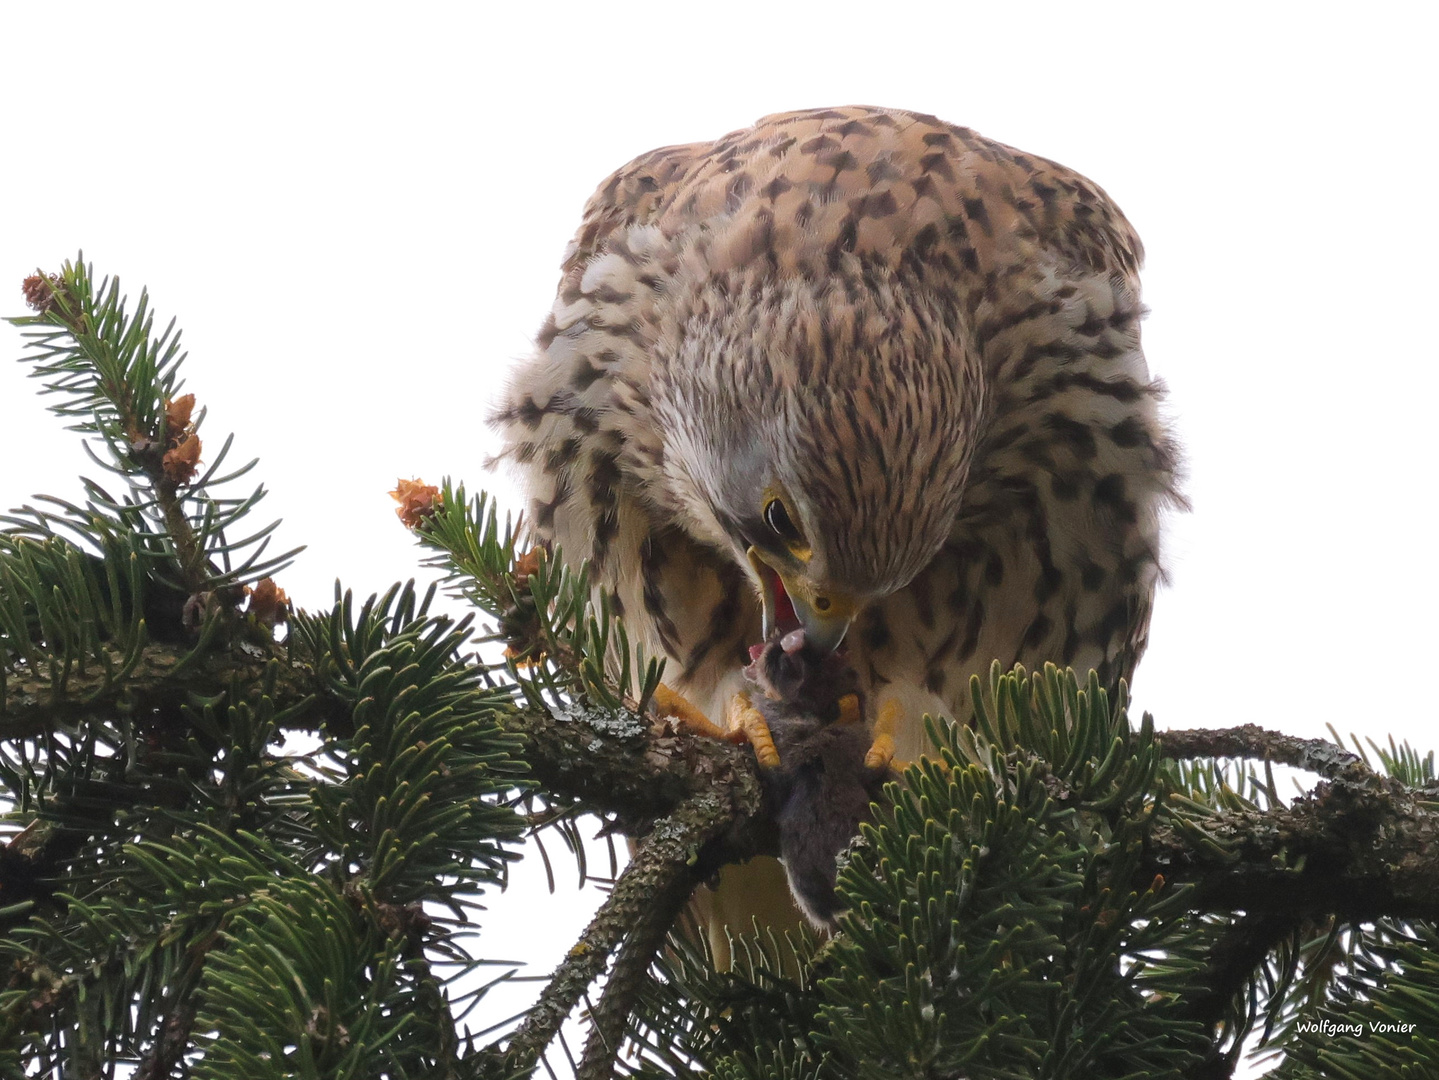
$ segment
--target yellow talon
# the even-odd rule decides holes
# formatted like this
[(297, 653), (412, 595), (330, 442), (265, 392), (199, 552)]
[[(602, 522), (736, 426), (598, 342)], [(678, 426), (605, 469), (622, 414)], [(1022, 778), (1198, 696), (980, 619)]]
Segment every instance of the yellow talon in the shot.
[(901, 710), (898, 702), (893, 699), (888, 699), (881, 704), (874, 728), (874, 739), (865, 757), (864, 766), (871, 769), (884, 769), (892, 764), (896, 749), (894, 734), (899, 722)]
[(741, 733), (752, 745), (758, 762), (762, 767), (775, 768), (780, 764), (780, 759), (767, 723), (762, 715), (754, 707), (747, 693), (739, 692), (731, 699), (727, 711), (727, 721), (732, 732)]
[(867, 769), (884, 769), (892, 764), (896, 748), (892, 736), (886, 735), (877, 735), (873, 741), (865, 756), (864, 764)]
[(840, 714), (837, 722), (843, 724), (851, 724), (861, 722), (863, 718), (860, 709), (858, 694), (850, 693), (839, 699)]
[(681, 730), (694, 735), (730, 741), (735, 741), (734, 735), (714, 724), (701, 710), (682, 695), (661, 683), (653, 692), (652, 701), (657, 716), (674, 718)]

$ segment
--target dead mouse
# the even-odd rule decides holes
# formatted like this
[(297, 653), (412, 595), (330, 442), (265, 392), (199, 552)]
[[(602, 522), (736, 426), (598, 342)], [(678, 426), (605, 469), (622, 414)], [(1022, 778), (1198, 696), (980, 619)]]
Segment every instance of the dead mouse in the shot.
[(836, 929), (835, 917), (842, 908), (835, 893), (837, 857), (851, 842), (886, 782), (895, 778), (888, 766), (870, 767), (864, 761), (872, 740), (859, 708), (847, 708), (843, 698), (860, 693), (857, 672), (837, 653), (820, 654), (807, 648), (802, 628), (750, 648), (752, 662), (743, 672), (757, 689), (751, 701), (767, 722), (779, 756), (779, 766), (759, 770), (767, 801), (779, 830), (781, 855), (793, 896), (806, 917), (818, 928)]

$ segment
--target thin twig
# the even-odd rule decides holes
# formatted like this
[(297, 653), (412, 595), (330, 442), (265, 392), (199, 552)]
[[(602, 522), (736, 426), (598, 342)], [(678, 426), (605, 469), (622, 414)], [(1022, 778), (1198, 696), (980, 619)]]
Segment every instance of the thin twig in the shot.
[[(505, 1055), (512, 1068), (528, 1068), (539, 1056), (592, 983), (603, 972), (611, 952), (636, 924), (644, 921), (656, 896), (669, 897), (681, 894), (681, 903), (704, 873), (705, 861), (696, 857), (703, 846), (732, 825), (734, 809), (709, 791), (688, 800), (647, 835), (607, 900), (553, 975), (533, 1010), (508, 1043)], [(585, 1061), (591, 1060), (587, 1047)]]
[(611, 1074), (614, 1060), (621, 1047), (630, 1014), (646, 979), (650, 966), (691, 894), (694, 884), (687, 875), (675, 875), (670, 887), (654, 895), (627, 937), (612, 967), (598, 1007), (591, 1011), (592, 1025), (577, 1075), (577, 1080), (606, 1080)]
[(1191, 882), (1200, 885), (1193, 905), (1199, 910), (1260, 912), (1315, 917), (1332, 914), (1351, 922), (1386, 917), (1439, 920), (1439, 819), (1431, 792), (1414, 791), (1394, 779), (1377, 775), (1361, 763), (1341, 762), (1334, 758), (1335, 778), (1323, 781), (1290, 805), (1260, 810), (1223, 810), (1206, 816), (1178, 818), (1153, 828), (1146, 841), (1142, 875), (1161, 874), (1168, 883)]
[(156, 1040), (134, 1074), (134, 1080), (168, 1080), (186, 1053), (190, 1051), (192, 1029), (196, 1014), (196, 1007), (193, 1001), (184, 1001), (176, 1006), (160, 1028)]
[(1174, 758), (1249, 758), (1273, 761), (1332, 778), (1346, 777), (1356, 779), (1371, 772), (1358, 756), (1327, 740), (1298, 738), (1249, 724), (1231, 728), (1167, 730), (1157, 733), (1156, 739), (1164, 756)]

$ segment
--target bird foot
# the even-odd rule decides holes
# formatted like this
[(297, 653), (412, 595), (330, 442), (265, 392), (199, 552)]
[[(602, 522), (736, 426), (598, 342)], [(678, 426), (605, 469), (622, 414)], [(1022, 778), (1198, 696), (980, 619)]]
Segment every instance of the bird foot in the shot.
[(678, 692), (663, 684), (658, 684), (651, 699), (656, 715), (674, 720), (679, 730), (694, 735), (728, 741), (739, 741), (732, 732), (715, 725), (700, 709)]
[(895, 745), (892, 736), (886, 735), (877, 735), (865, 755), (864, 764), (867, 769), (876, 770), (888, 768), (894, 766)]
[(864, 760), (865, 767), (873, 770), (893, 769), (901, 772), (909, 763), (895, 761), (895, 744), (894, 733), (900, 721), (901, 709), (898, 702), (893, 699), (888, 699), (881, 703), (874, 729), (874, 738)]
[(780, 763), (780, 758), (767, 722), (762, 715), (753, 705), (747, 693), (739, 692), (730, 701), (727, 710), (727, 720), (731, 732), (740, 733), (753, 747), (758, 763), (764, 768), (777, 768)]
[(746, 694), (741, 692), (731, 699), (726, 712), (727, 729), (716, 725), (696, 706), (682, 695), (661, 683), (654, 691), (652, 702), (657, 715), (673, 719), (680, 730), (690, 734), (735, 743), (748, 742), (753, 746), (759, 765), (770, 769), (779, 765), (779, 756), (767, 723)]

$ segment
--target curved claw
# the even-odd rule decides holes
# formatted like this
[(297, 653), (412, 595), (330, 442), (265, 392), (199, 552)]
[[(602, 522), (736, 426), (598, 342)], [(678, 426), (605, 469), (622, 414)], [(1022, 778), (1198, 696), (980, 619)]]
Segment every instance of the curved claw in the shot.
[(755, 707), (746, 693), (740, 692), (731, 699), (727, 711), (727, 721), (732, 732), (743, 734), (753, 747), (758, 763), (765, 768), (779, 767), (780, 758), (767, 722)]
[(728, 741), (737, 741), (733, 733), (717, 726), (696, 706), (682, 695), (665, 685), (661, 684), (656, 687), (651, 699), (656, 715), (674, 719), (681, 730), (694, 735)]
[(901, 710), (898, 702), (893, 699), (888, 699), (881, 703), (874, 729), (874, 739), (865, 757), (864, 763), (866, 768), (879, 770), (889, 768), (893, 764), (896, 749), (894, 735), (900, 719)]

